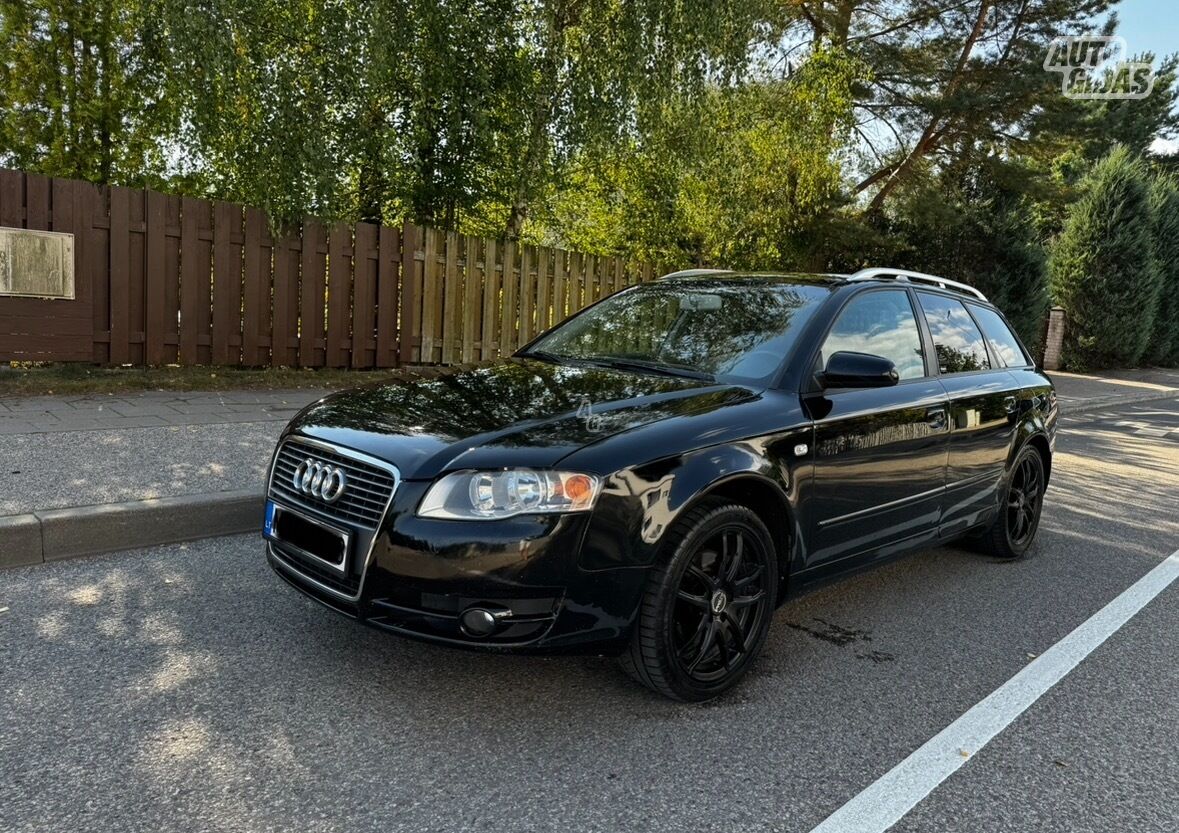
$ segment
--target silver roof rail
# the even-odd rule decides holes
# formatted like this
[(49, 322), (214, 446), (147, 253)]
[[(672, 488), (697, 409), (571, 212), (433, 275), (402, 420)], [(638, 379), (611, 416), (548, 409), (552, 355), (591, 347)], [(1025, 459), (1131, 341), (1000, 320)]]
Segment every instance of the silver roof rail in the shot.
[(934, 285), (944, 289), (956, 290), (973, 296), (983, 301), (987, 301), (985, 295), (980, 291), (966, 284), (934, 275), (908, 270), (884, 267), (873, 267), (860, 270), (848, 277), (848, 281), (856, 281), (891, 277), (896, 280)]
[(710, 268), (692, 268), (678, 271), (661, 276), (659, 280), (698, 277), (722, 274), (731, 274), (733, 270)]

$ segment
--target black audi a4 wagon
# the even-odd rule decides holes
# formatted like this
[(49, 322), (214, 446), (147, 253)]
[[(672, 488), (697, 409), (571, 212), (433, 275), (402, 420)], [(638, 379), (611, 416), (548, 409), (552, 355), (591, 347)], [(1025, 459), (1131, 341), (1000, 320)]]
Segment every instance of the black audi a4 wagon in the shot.
[(269, 563), (286, 582), (333, 609), (393, 633), (446, 645), (504, 651), (614, 653), (632, 677), (666, 696), (693, 701), (715, 697), (740, 679), (763, 647), (775, 607), (808, 586), (916, 549), (963, 537), (1000, 559), (1021, 557), (1035, 535), (1051, 467), (1057, 418), (1056, 393), (999, 311), (977, 290), (939, 277), (892, 269), (868, 269), (850, 276), (687, 272), (624, 289), (560, 323), (513, 356), (494, 363), (402, 378), (328, 396), (297, 414), (280, 438), (270, 469), (264, 531)]

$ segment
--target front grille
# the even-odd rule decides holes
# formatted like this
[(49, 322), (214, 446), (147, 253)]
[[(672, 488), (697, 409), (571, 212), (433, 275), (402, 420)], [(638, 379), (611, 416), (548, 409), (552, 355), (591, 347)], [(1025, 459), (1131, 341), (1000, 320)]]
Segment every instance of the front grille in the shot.
[[(269, 489), (271, 495), (296, 506), (304, 508), (328, 518), (372, 529), (377, 528), (396, 485), (396, 479), (391, 472), (341, 453), (289, 439), (278, 452)], [(308, 458), (342, 468), (347, 478), (347, 484), (343, 494), (335, 502), (329, 503), (304, 495), (294, 487), (293, 478), (298, 465)]]

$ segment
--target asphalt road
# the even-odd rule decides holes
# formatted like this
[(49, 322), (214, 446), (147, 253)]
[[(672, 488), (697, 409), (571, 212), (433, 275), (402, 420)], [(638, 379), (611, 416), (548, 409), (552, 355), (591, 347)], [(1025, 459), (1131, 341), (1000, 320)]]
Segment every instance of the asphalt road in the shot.
[[(607, 659), (486, 656), (414, 644), (357, 626), (299, 596), (270, 573), (254, 537), (213, 540), (0, 573), (0, 830), (5, 831), (629, 831), (808, 831), (1179, 548), (1179, 398), (1065, 419), (1040, 536), (1029, 558), (1005, 564), (956, 548), (929, 550), (812, 594), (779, 610), (765, 654), (743, 687), (718, 702), (698, 707), (669, 703), (631, 684)], [(906, 833), (956, 831), (1167, 831), (1179, 830), (1179, 588), (1169, 587), (901, 820), (894, 829)]]

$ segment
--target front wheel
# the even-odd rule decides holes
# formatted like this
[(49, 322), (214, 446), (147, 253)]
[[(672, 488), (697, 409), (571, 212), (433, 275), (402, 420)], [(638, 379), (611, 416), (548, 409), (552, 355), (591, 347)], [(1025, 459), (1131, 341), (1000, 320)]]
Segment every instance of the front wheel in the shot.
[(982, 542), (986, 551), (990, 554), (1003, 559), (1014, 559), (1024, 555), (1029, 548), (1038, 529), (1046, 486), (1046, 480), (1042, 457), (1037, 449), (1029, 445), (1021, 450), (1014, 463), (1004, 489), (999, 511), (991, 525), (983, 534)]
[(718, 499), (706, 501), (686, 512), (669, 533), (665, 551), (671, 555), (653, 571), (643, 597), (630, 646), (620, 658), (621, 665), (635, 679), (663, 695), (682, 701), (701, 701), (716, 697), (736, 684), (759, 653), (768, 633), (778, 578), (773, 541), (763, 522), (748, 508)]

